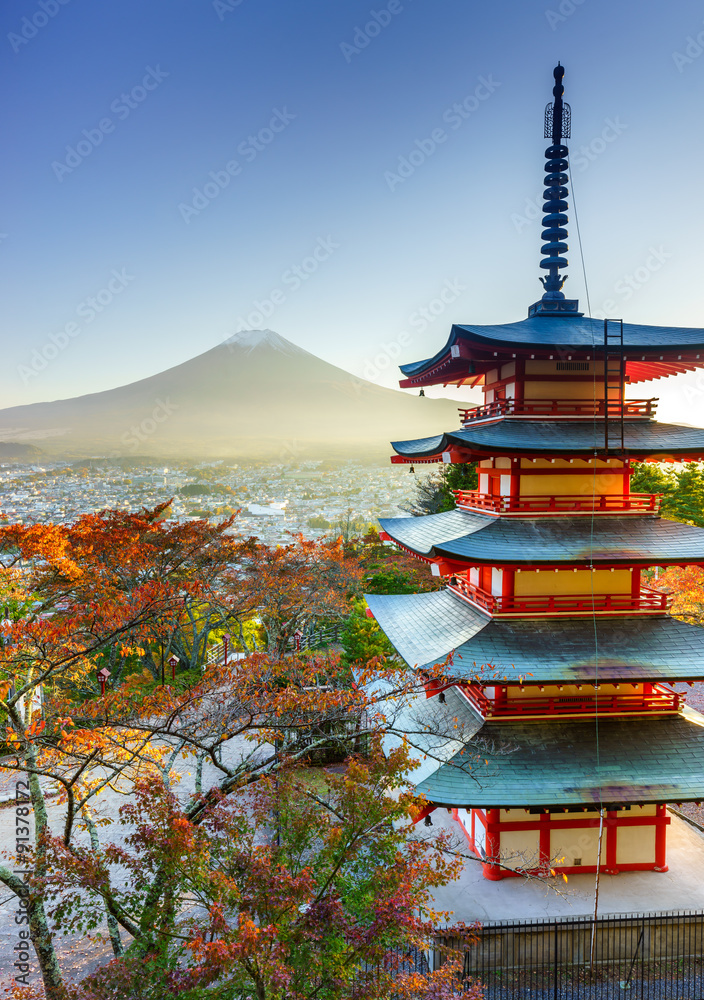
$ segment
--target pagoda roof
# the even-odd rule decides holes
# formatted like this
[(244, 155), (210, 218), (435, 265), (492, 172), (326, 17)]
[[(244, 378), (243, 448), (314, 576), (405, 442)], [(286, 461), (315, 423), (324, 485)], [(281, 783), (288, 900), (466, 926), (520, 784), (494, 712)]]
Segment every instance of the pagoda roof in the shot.
[[(593, 420), (538, 420), (507, 417), (458, 430), (420, 439), (392, 442), (392, 446), (398, 455), (411, 460), (441, 460), (442, 453), (457, 448), (465, 450), (467, 459), (503, 454), (516, 455), (541, 455), (593, 458), (595, 450), (604, 450), (604, 418)], [(666, 424), (648, 420), (624, 421), (624, 455), (635, 459), (652, 458), (668, 459), (704, 456), (704, 429), (685, 425)]]
[(490, 685), (497, 682), (512, 684), (593, 683), (597, 675), (601, 682), (687, 681), (704, 679), (704, 629), (664, 615), (585, 618), (517, 619), (490, 618), (447, 590), (421, 594), (405, 595), (366, 595), (367, 604), (399, 655), (410, 666), (427, 667), (442, 663), (452, 654), (447, 674), (457, 679), (475, 680)]
[[(476, 732), (477, 752), (471, 744), (417, 783), (415, 790), (437, 805), (461, 807), (510, 808), (553, 806), (591, 806), (704, 800), (704, 717), (686, 708), (683, 715), (633, 719), (600, 717), (597, 731), (594, 720), (522, 721), (493, 722)], [(472, 723), (475, 715), (468, 709), (467, 722)], [(458, 725), (465, 721), (460, 715)]]
[(594, 519), (578, 517), (543, 518), (501, 518), (455, 509), (447, 512), (419, 517), (380, 519), (381, 528), (397, 543), (417, 554), (431, 559), (443, 557), (472, 565), (498, 565), (530, 568), (560, 564), (579, 565), (603, 564), (652, 565), (704, 563), (704, 529), (657, 517), (646, 516), (638, 517), (604, 515)]
[[(406, 378), (402, 386), (451, 382), (467, 378), (467, 361), (478, 363), (476, 371), (480, 373), (515, 357), (547, 359), (557, 354), (559, 360), (588, 360), (601, 358), (603, 351), (603, 321), (575, 315), (530, 317), (514, 323), (495, 325), (453, 325), (447, 342), (433, 357), (399, 366)], [(634, 382), (678, 373), (704, 366), (704, 328), (653, 326), (623, 323), (623, 342), (627, 373)]]

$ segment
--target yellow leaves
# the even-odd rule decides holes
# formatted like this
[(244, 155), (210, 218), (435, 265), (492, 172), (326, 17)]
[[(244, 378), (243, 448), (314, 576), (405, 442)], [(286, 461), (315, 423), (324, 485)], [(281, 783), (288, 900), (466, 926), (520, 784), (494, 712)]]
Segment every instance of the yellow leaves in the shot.
[(133, 655), (138, 656), (145, 656), (145, 649), (139, 645), (130, 646), (120, 642), (119, 649), (119, 655), (123, 658), (127, 658)]

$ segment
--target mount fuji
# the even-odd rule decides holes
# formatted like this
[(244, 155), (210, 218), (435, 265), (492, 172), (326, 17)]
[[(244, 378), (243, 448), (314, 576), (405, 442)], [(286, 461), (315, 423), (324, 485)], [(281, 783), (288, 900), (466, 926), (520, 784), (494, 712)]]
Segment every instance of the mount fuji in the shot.
[(422, 437), (457, 424), (457, 403), (445, 400), (420, 398), (361, 379), (318, 358), (270, 330), (244, 331), (189, 361), (152, 376), (118, 388), (63, 400), (0, 409), (0, 442), (29, 444), (40, 447), (45, 455), (69, 457), (151, 455), (157, 457), (257, 457), (286, 462), (298, 457), (382, 457), (389, 454), (389, 440)]

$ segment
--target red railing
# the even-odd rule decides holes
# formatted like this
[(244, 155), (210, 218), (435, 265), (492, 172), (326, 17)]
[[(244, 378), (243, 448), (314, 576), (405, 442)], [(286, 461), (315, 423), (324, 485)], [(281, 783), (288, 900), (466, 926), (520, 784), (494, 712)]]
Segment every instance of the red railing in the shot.
[(461, 578), (454, 578), (458, 581), (448, 588), (466, 598), (493, 615), (519, 614), (524, 615), (619, 613), (638, 611), (663, 613), (671, 606), (671, 596), (642, 586), (637, 596), (627, 594), (585, 595), (546, 595), (505, 597), (493, 595)]
[(476, 491), (454, 490), (457, 507), (486, 511), (499, 514), (511, 513), (515, 514), (624, 513), (658, 513), (662, 495), (639, 493), (619, 494), (536, 495), (525, 495), (517, 497), (498, 496)]
[(528, 715), (561, 715), (586, 713), (621, 714), (652, 711), (669, 712), (678, 712), (684, 703), (684, 696), (664, 686), (653, 685), (653, 690), (649, 693), (599, 695), (598, 691), (587, 697), (569, 695), (565, 696), (558, 695), (545, 698), (529, 698), (512, 699), (496, 702), (487, 698), (479, 687), (462, 685), (457, 687), (470, 703), (484, 718), (517, 717)]
[[(605, 400), (546, 399), (548, 400), (528, 399), (518, 402), (514, 399), (510, 398), (487, 403), (473, 408), (459, 408), (460, 420), (463, 423), (509, 415), (589, 417), (599, 416), (603, 417), (607, 411)], [(623, 416), (627, 418), (646, 418), (654, 416), (658, 402), (657, 398), (608, 403), (608, 416), (620, 416), (623, 409)]]

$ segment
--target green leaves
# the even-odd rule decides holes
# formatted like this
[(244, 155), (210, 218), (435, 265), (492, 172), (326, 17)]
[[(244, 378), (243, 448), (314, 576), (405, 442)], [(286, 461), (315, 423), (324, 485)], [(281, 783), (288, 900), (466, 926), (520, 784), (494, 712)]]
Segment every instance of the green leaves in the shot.
[(635, 492), (663, 494), (661, 505), (662, 516), (698, 526), (704, 526), (704, 467), (699, 463), (691, 462), (680, 469), (672, 468), (665, 468), (661, 465), (645, 463), (635, 463), (633, 475), (631, 479), (631, 491)]

